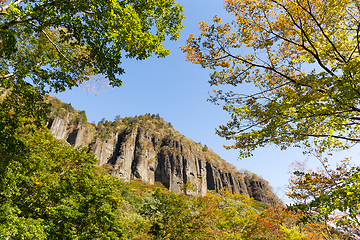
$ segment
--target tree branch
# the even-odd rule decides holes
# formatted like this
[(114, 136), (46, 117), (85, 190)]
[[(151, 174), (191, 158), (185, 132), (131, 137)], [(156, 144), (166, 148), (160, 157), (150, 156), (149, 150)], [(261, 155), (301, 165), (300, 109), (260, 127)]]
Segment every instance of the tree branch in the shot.
[(11, 20), (11, 21), (6, 23), (0, 27), (0, 29), (5, 30), (6, 30), (15, 25), (19, 23), (22, 23), (29, 22), (33, 19), (24, 19), (22, 20), (18, 18), (18, 19)]
[(346, 141), (360, 142), (360, 139), (351, 138), (339, 136), (334, 135), (320, 134), (306, 134), (307, 136), (312, 137), (332, 137), (337, 139), (348, 140)]
[(0, 79), (7, 79), (17, 74), (15, 73), (17, 72), (12, 72), (14, 73), (5, 74), (7, 75), (0, 76)]
[(0, 14), (7, 14), (5, 11), (12, 6), (17, 5), (24, 1), (25, 0), (18, 0), (12, 3), (8, 3), (8, 4), (1, 7), (0, 8)]
[[(328, 68), (324, 65), (319, 56), (318, 52), (316, 48), (309, 37), (307, 33), (305, 32), (303, 27), (299, 26), (297, 22), (295, 21), (294, 17), (285, 6), (274, 0), (271, 1), (277, 4), (286, 11), (288, 15), (293, 23), (301, 32), (305, 37), (307, 41), (315, 52), (316, 53), (313, 52), (303, 44), (300, 44), (296, 43), (294, 44), (300, 47), (301, 47), (311, 54), (316, 60), (321, 67), (327, 72), (334, 76), (336, 75)], [(282, 37), (281, 36), (276, 34), (272, 31), (270, 32), (273, 34), (279, 37), (283, 40), (291, 43), (293, 44), (295, 43), (294, 42)]]
[(67, 61), (71, 64), (71, 61), (62, 53), (60, 49), (57, 45), (57, 44), (52, 41), (50, 37), (46, 32), (45, 30), (42, 30), (42, 32), (49, 41), (54, 47), (59, 54)]
[(335, 45), (326, 34), (320, 23), (319, 23), (315, 17), (312, 13), (312, 12), (307, 10), (306, 8), (302, 6), (298, 0), (296, 0), (297, 4), (306, 12), (307, 12), (316, 24), (320, 30), (322, 34), (327, 40), (329, 42), (333, 49), (340, 57), (345, 63), (347, 62), (346, 58), (339, 52)]

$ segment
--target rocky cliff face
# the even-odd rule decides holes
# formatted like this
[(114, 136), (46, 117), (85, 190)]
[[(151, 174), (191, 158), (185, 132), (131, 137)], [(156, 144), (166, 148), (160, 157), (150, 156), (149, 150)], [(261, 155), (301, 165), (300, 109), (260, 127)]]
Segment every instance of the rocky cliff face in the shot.
[(174, 192), (183, 192), (187, 194), (195, 194), (204, 195), (207, 190), (217, 190), (225, 187), (235, 193), (241, 193), (256, 200), (269, 204), (278, 204), (279, 200), (269, 187), (266, 181), (251, 173), (241, 173), (233, 166), (227, 163), (205, 146), (195, 143), (191, 139), (187, 139), (162, 119), (157, 116), (148, 114), (140, 117), (120, 119), (114, 122), (104, 121), (96, 125), (78, 121), (76, 114), (68, 114), (62, 117), (56, 116), (51, 117), (48, 123), (48, 127), (54, 136), (77, 147), (88, 147), (89, 151), (95, 154), (99, 160), (97, 165), (106, 167), (111, 175), (130, 181), (134, 179), (140, 179), (150, 183), (157, 181), (161, 182), (165, 187)]

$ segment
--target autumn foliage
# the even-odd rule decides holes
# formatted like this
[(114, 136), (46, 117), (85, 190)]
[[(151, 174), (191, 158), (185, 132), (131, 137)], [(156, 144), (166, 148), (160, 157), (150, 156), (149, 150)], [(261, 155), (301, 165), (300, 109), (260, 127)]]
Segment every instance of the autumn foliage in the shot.
[[(330, 0), (224, 0), (224, 7), (231, 19), (226, 21), (215, 15), (212, 23), (200, 22), (199, 26), (200, 32), (199, 36), (190, 35), (182, 49), (186, 54), (187, 60), (211, 70), (209, 82), (214, 89), (214, 93), (208, 100), (221, 105), (229, 113), (231, 120), (218, 128), (217, 134), (235, 142), (226, 148), (239, 149), (241, 158), (249, 157), (255, 149), (274, 144), (284, 150), (290, 147), (300, 147), (310, 151), (315, 148), (317, 157), (335, 150), (343, 150), (360, 142), (360, 90), (359, 60), (360, 52), (360, 12), (359, 1), (355, 0), (334, 1)], [(333, 226), (354, 238), (359, 238), (359, 167), (353, 166), (346, 159), (334, 169), (329, 168), (326, 160), (321, 160), (323, 168), (318, 171), (296, 170), (290, 184), (289, 196), (297, 202), (291, 209), (301, 211), (300, 219), (304, 222), (316, 224), (320, 221), (326, 228)]]
[(351, 165), (349, 158), (344, 160), (333, 169), (329, 166), (327, 158), (321, 158), (321, 155), (317, 155), (323, 166), (315, 170), (306, 169), (306, 164), (299, 162), (295, 164), (293, 174), (290, 180), (288, 196), (296, 202), (289, 208), (302, 212), (302, 221), (312, 222), (313, 220), (321, 221), (326, 224), (331, 225), (355, 238), (360, 238), (359, 209), (359, 201), (360, 197), (359, 192), (359, 167)]
[(212, 23), (200, 22), (199, 27), (201, 32), (199, 36), (190, 35), (182, 49), (185, 53), (188, 60), (212, 71), (209, 82), (214, 88), (214, 94), (208, 100), (217, 104), (222, 104), (232, 120), (218, 128), (217, 132), (220, 136), (234, 140), (234, 144), (227, 147), (239, 149), (241, 157), (248, 157), (254, 149), (274, 144), (284, 149), (290, 146), (304, 146), (315, 145), (323, 149), (344, 149), (360, 140), (359, 107), (359, 41), (360, 19), (359, 2), (355, 0), (334, 1), (330, 0), (235, 0), (224, 0), (224, 7), (232, 19), (225, 21), (215, 15)]

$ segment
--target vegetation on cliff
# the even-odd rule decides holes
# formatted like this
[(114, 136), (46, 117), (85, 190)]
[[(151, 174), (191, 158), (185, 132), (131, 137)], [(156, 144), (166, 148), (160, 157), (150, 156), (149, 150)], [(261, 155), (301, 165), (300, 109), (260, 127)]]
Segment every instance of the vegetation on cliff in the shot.
[[(188, 239), (190, 235), (199, 238), (207, 236), (212, 239), (242, 239), (258, 239), (262, 237), (266, 239), (337, 239), (334, 229), (322, 222), (320, 218), (311, 218), (310, 223), (303, 225), (299, 221), (309, 216), (291, 212), (280, 206), (270, 207), (266, 204), (251, 200), (242, 195), (232, 193), (224, 189), (217, 193), (209, 191), (205, 196), (189, 196), (169, 192), (158, 182), (152, 185), (140, 180), (128, 183), (123, 182), (121, 193), (125, 200), (121, 206), (124, 211), (119, 213), (126, 223), (127, 239), (150, 239), (154, 238), (177, 239)], [(86, 126), (92, 129), (94, 136), (105, 140), (114, 132), (123, 133), (125, 137), (129, 135), (134, 127), (140, 131), (148, 131), (158, 139), (177, 141), (190, 148), (224, 171), (228, 171), (238, 175), (245, 174), (247, 183), (260, 180), (265, 184), (269, 184), (255, 174), (245, 170), (237, 171), (235, 167), (227, 163), (211, 150), (200, 144), (187, 139), (157, 114), (147, 114), (140, 116), (122, 118), (118, 115), (113, 122), (103, 119), (97, 124), (87, 124)], [(63, 112), (62, 117), (66, 115), (71, 125), (84, 124), (81, 120), (82, 111), (76, 111), (69, 104), (61, 103), (57, 99), (49, 97), (50, 102), (55, 102), (53, 106), (52, 115), (57, 112)], [(191, 188), (191, 184), (184, 184), (182, 189)], [(104, 167), (109, 171), (112, 167), (107, 163)], [(238, 215), (231, 211), (246, 214), (246, 216)], [(241, 202), (241, 210), (235, 202)], [(227, 208), (230, 212), (222, 212)], [(131, 220), (126, 218), (131, 215)], [(240, 231), (232, 231), (236, 228)], [(343, 234), (342, 239), (347, 237)], [(175, 147), (174, 151), (178, 151)]]
[[(190, 148), (220, 169), (235, 174), (240, 174), (236, 167), (228, 163), (205, 145), (194, 142), (191, 138), (187, 138), (179, 132), (174, 129), (171, 123), (167, 122), (157, 114), (153, 114), (147, 113), (148, 114), (138, 116), (121, 118), (119, 115), (115, 117), (114, 121), (103, 119), (96, 124), (92, 123), (88, 123), (85, 111), (79, 111), (74, 109), (71, 104), (63, 103), (58, 99), (51, 96), (47, 97), (49, 103), (51, 103), (51, 112), (49, 118), (60, 117), (69, 121), (69, 125), (75, 126), (80, 123), (90, 128), (90, 129), (94, 134), (93, 139), (99, 138), (105, 140), (110, 137), (111, 133), (117, 132), (121, 133), (125, 130), (128, 134), (132, 129), (136, 128), (141, 131), (148, 131), (155, 137), (159, 139), (159, 141), (171, 140), (175, 140)], [(242, 173), (258, 179), (261, 178), (255, 174), (242, 169)]]
[[(266, 202), (270, 204), (280, 204), (280, 202), (272, 190), (268, 182), (257, 175), (246, 170), (238, 171), (235, 166), (228, 163), (206, 146), (196, 143), (191, 139), (189, 139), (174, 129), (171, 124), (167, 122), (157, 114), (147, 114), (139, 116), (121, 118), (120, 116), (116, 116), (113, 122), (103, 119), (97, 123), (97, 125), (84, 122), (86, 118), (84, 111), (77, 111), (72, 108), (70, 104), (62, 103), (56, 98), (49, 96), (48, 100), (52, 105), (52, 111), (50, 115), (50, 122), (56, 117), (60, 117), (66, 121), (67, 141), (72, 144), (76, 144), (69, 138), (74, 133), (77, 137), (80, 130), (87, 134), (88, 137), (80, 136), (81, 145), (85, 146), (89, 146), (89, 152), (98, 152), (99, 140), (106, 143), (106, 150), (111, 152), (106, 159), (99, 159), (99, 165), (102, 165), (111, 173), (116, 165), (121, 146), (132, 145), (131, 150), (135, 152), (132, 157), (131, 169), (127, 169), (132, 173), (127, 173), (132, 179), (137, 178), (147, 181), (162, 181), (169, 189), (171, 184), (164, 183), (172, 180), (170, 175), (164, 180), (160, 173), (156, 174), (156, 169), (160, 168), (162, 158), (166, 155), (171, 155), (175, 156), (177, 163), (168, 162), (173, 166), (170, 168), (179, 168), (183, 169), (185, 165), (191, 167), (189, 177), (183, 177), (182, 175), (187, 173), (174, 173), (179, 177), (174, 181), (184, 184), (193, 184), (196, 193), (204, 194), (206, 189), (215, 190), (225, 187), (236, 193), (243, 193), (260, 201)], [(137, 160), (141, 155), (148, 161), (152, 161), (152, 164), (144, 163), (145, 166), (138, 170), (134, 170)], [(155, 174), (138, 173), (139, 172), (155, 171)], [(174, 187), (171, 191), (180, 191), (180, 187)], [(55, 133), (57, 130), (50, 126)], [(119, 137), (113, 141), (115, 135)], [(87, 142), (81, 140), (82, 139), (88, 139)], [(199, 165), (203, 165), (203, 171)], [(148, 154), (153, 151), (152, 156)], [(101, 154), (97, 156), (102, 158)], [(206, 178), (202, 180), (198, 178)], [(199, 189), (205, 187), (204, 190)]]

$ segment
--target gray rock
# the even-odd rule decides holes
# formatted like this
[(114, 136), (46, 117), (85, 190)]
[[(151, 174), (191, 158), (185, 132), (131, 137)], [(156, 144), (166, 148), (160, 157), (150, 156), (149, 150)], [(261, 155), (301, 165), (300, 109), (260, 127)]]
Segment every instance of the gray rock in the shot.
[(81, 146), (88, 146), (90, 152), (95, 154), (99, 161), (97, 165), (112, 164), (111, 175), (129, 181), (135, 179), (140, 179), (149, 183), (160, 182), (172, 192), (182, 192), (193, 195), (205, 195), (208, 190), (212, 190), (217, 191), (225, 187), (235, 193), (240, 193), (259, 201), (271, 204), (276, 204), (280, 202), (277, 198), (265, 184), (266, 180), (256, 179), (239, 172), (229, 172), (220, 169), (204, 158), (204, 153), (199, 153), (197, 150), (185, 145), (180, 141), (166, 138), (162, 139), (158, 136), (153, 135), (149, 130), (142, 130), (137, 126), (127, 126), (123, 132), (119, 133), (111, 133), (107, 139), (93, 138), (94, 134), (90, 134), (88, 129), (79, 123), (75, 129), (67, 137), (68, 122), (58, 117), (56, 117), (49, 121), (48, 127), (55, 138), (62, 139), (67, 139), (68, 142), (76, 147)]
[(48, 126), (49, 129), (51, 134), (56, 138), (59, 139), (66, 139), (67, 133), (67, 124), (65, 120), (59, 117), (55, 117), (55, 118), (50, 120)]

